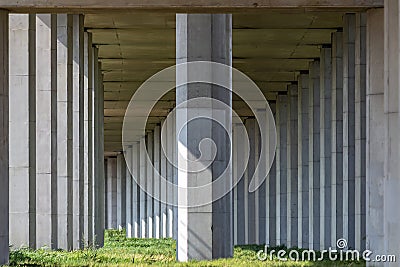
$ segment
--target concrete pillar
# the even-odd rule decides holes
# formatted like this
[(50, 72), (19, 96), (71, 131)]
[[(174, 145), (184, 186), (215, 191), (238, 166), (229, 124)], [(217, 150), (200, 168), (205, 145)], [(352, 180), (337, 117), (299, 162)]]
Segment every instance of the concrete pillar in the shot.
[(72, 90), (72, 128), (73, 170), (72, 174), (73, 180), (73, 248), (76, 249), (82, 248), (88, 240), (83, 240), (85, 228), (84, 227), (84, 183), (85, 185), (84, 176), (84, 78), (84, 20), (83, 15), (72, 15), (72, 22)]
[(342, 42), (343, 32), (336, 32), (332, 34), (332, 89), (331, 108), (332, 112), (331, 127), (331, 154), (331, 194), (332, 198), (331, 203), (331, 208), (332, 212), (331, 216), (332, 220), (331, 225), (331, 246), (336, 248), (336, 241), (341, 238), (343, 238), (343, 162), (343, 58), (343, 40)]
[(309, 92), (309, 114), (309, 170), (309, 249), (319, 249), (320, 245), (320, 61), (314, 61), (310, 63)]
[(355, 51), (355, 248), (361, 251), (365, 250), (366, 230), (366, 147), (366, 13), (358, 13), (356, 16), (356, 28)]
[(288, 108), (287, 112), (288, 116), (287, 123), (287, 203), (288, 207), (287, 212), (287, 247), (296, 247), (298, 244), (298, 177), (298, 84), (288, 85)]
[(149, 164), (146, 165), (147, 170), (146, 171), (146, 175), (147, 183), (146, 181), (147, 203), (147, 228), (148, 238), (153, 238), (154, 236), (154, 229), (153, 223), (154, 225), (153, 214), (153, 207), (154, 205), (152, 193), (153, 193), (153, 181), (154, 183), (153, 175), (154, 171), (152, 163), (153, 163), (154, 149), (153, 151), (154, 140), (153, 142), (154, 136), (154, 132), (150, 130), (147, 134), (147, 141), (146, 139), (147, 147), (146, 156), (149, 160)]
[(8, 11), (0, 10), (0, 36), (2, 36), (0, 43), (0, 87), (0, 112), (0, 170), (0, 186), (1, 190), (0, 199), (1, 220), (0, 231), (0, 264), (5, 264), (8, 262), (9, 252), (9, 194), (9, 141), (8, 137), (9, 133), (9, 100), (8, 96), (9, 88), (9, 81), (8, 72), (9, 68), (8, 41), (9, 28), (8, 19)]
[(132, 221), (133, 201), (132, 191), (133, 185), (133, 179), (131, 175), (131, 171), (129, 168), (129, 163), (133, 164), (132, 153), (132, 145), (129, 145), (124, 153), (124, 157), (126, 162), (125, 166), (126, 168), (125, 174), (126, 174), (125, 182), (126, 180), (125, 192), (125, 196), (126, 200), (125, 203), (126, 227), (126, 237), (131, 238), (133, 235)]
[(244, 160), (238, 160), (238, 158), (246, 154), (245, 150), (246, 148), (245, 143), (239, 140), (245, 140), (246, 137), (245, 132), (246, 130), (242, 123), (235, 123), (234, 125), (233, 138), (234, 136), (233, 149), (233, 161), (234, 163), (232, 167), (234, 180), (238, 180), (238, 182), (234, 189), (234, 215), (235, 220), (234, 224), (235, 244), (238, 245), (242, 245), (247, 244), (247, 237), (246, 233), (248, 233), (247, 229), (248, 221), (248, 211), (247, 198), (248, 190), (246, 185), (246, 179), (242, 176), (246, 176), (246, 175), (238, 173), (238, 170), (244, 169)]
[(123, 154), (119, 154), (117, 157), (117, 188), (116, 186), (117, 202), (116, 210), (117, 218), (117, 229), (121, 230), (126, 228), (126, 163)]
[(10, 117), (9, 122), (9, 143), (11, 148), (9, 152), (9, 185), (10, 239), (9, 243), (15, 247), (28, 246), (35, 249), (36, 243), (36, 177), (35, 173), (36, 167), (35, 153), (36, 127), (36, 88), (34, 71), (36, 42), (35, 34), (36, 16), (27, 14), (10, 14), (9, 21), (10, 32), (9, 49), (9, 58), (14, 62), (18, 62), (18, 64), (11, 64), (9, 71), (10, 84), (9, 97), (9, 113)]
[[(164, 199), (166, 200), (168, 199), (167, 192), (167, 160), (166, 156), (167, 150), (166, 152), (167, 147), (160, 146), (160, 176), (161, 174), (160, 183), (160, 199)], [(161, 228), (161, 232), (160, 237), (165, 239), (168, 235), (167, 234), (167, 205), (165, 202), (161, 202), (160, 205), (160, 212)], [(166, 127), (161, 131), (161, 139), (165, 143), (167, 143), (167, 130), (165, 122), (165, 119), (161, 124), (162, 127)]]
[(331, 118), (332, 78), (332, 50), (330, 45), (326, 45), (321, 49), (320, 64), (320, 141), (320, 184), (321, 182), (320, 191), (320, 249), (328, 249), (331, 244)]
[[(276, 240), (276, 228), (277, 230), (276, 221), (277, 214), (276, 205), (276, 155), (275, 157), (266, 181), (266, 207), (267, 211), (266, 222), (266, 245), (272, 247), (277, 245)], [(269, 104), (274, 116), (276, 115), (276, 102), (269, 101)], [(271, 133), (271, 137), (274, 133)]]
[(104, 158), (104, 90), (102, 82), (101, 69), (99, 68), (98, 57), (98, 48), (92, 48), (93, 56), (93, 69), (92, 67), (93, 75), (93, 132), (94, 136), (93, 145), (93, 170), (94, 178), (93, 176), (94, 199), (94, 218), (93, 222), (94, 226), (94, 237), (95, 245), (100, 247), (104, 244), (105, 214), (106, 214), (105, 209), (106, 205), (105, 198), (105, 188), (106, 182), (105, 177), (106, 173), (105, 170), (106, 168)]
[(355, 163), (355, 43), (356, 15), (354, 14), (346, 14), (344, 17), (343, 42), (343, 220), (343, 236), (348, 242), (348, 246), (354, 248), (355, 246)]
[[(212, 202), (212, 194), (220, 189), (214, 185), (211, 193), (203, 197), (210, 200), (209, 205), (193, 208), (191, 203), (196, 203), (196, 195), (179, 193), (178, 200), (187, 207), (179, 207), (178, 214), (177, 257), (178, 261), (186, 261), (192, 259), (208, 259), (229, 257), (233, 256), (232, 227), (232, 196), (230, 192), (218, 200)], [(209, 60), (232, 65), (231, 42), (232, 26), (231, 15), (221, 14), (178, 14), (176, 17), (177, 63), (189, 62), (195, 60)], [(183, 157), (192, 158), (191, 153), (197, 154), (196, 149), (199, 142), (188, 142), (194, 139), (200, 140), (206, 137), (213, 139), (220, 153), (218, 157), (206, 171), (193, 174), (188, 171), (178, 170), (178, 185), (184, 187), (198, 186), (216, 179), (221, 171), (226, 169), (228, 177), (232, 176), (229, 160), (230, 156), (230, 141), (215, 128), (209, 120), (199, 124), (188, 124), (187, 117), (189, 113), (197, 108), (190, 105), (177, 109), (176, 124), (177, 133), (186, 124), (186, 130), (179, 137), (179, 142), (191, 152)], [(191, 84), (176, 88), (177, 105), (191, 99), (202, 96), (218, 99), (228, 105), (232, 106), (232, 96), (230, 91), (211, 85), (201, 85), (201, 90), (198, 90), (198, 85)], [(232, 118), (231, 111), (225, 111), (228, 131), (231, 132), (231, 122)], [(184, 73), (177, 73), (177, 78), (185, 81)]]
[(117, 158), (115, 157), (111, 157), (107, 158), (107, 229), (117, 229)]
[(84, 101), (83, 105), (84, 107), (84, 131), (83, 135), (84, 139), (84, 155), (83, 153), (84, 161), (84, 234), (84, 240), (87, 240), (89, 245), (93, 245), (95, 233), (94, 232), (94, 201), (93, 165), (94, 155), (93, 144), (94, 140), (93, 131), (93, 116), (94, 110), (93, 99), (94, 95), (93, 90), (93, 60), (92, 39), (92, 35), (86, 31), (84, 34)]
[(140, 193), (140, 238), (144, 238), (148, 237), (147, 224), (147, 207), (146, 202), (147, 204), (146, 183), (147, 179), (146, 172), (147, 174), (146, 161), (146, 155), (147, 157), (146, 148), (146, 139), (144, 135), (140, 140), (140, 153), (139, 151), (140, 159), (140, 163), (139, 184), (141, 185), (139, 195)]
[(159, 125), (157, 125), (154, 130), (154, 134), (153, 141), (154, 141), (153, 148), (153, 175), (153, 198), (154, 196), (153, 217), (154, 222), (153, 225), (153, 232), (155, 238), (160, 238), (160, 200), (159, 202), (160, 196), (160, 179), (159, 175), (160, 171), (160, 152), (161, 130)]
[(309, 166), (309, 120), (308, 116), (309, 108), (309, 74), (302, 72), (298, 78), (298, 112), (298, 248), (307, 248), (309, 244)]
[[(399, 126), (399, 93), (400, 83), (399, 79), (400, 67), (400, 61), (398, 55), (400, 49), (400, 45), (399, 41), (400, 35), (399, 10), (400, 6), (398, 1), (390, 0), (385, 0), (385, 24), (384, 28), (385, 36), (384, 60), (385, 58), (384, 93), (385, 131), (385, 166), (384, 195), (384, 214), (383, 218), (384, 226), (384, 244), (385, 254), (398, 256), (400, 245), (400, 234), (398, 230), (400, 227), (400, 212), (394, 212), (398, 209), (400, 186), (400, 180), (399, 176), (400, 170), (400, 166), (399, 162), (400, 158), (400, 151), (399, 147), (400, 143)], [(389, 263), (385, 266), (397, 266), (397, 263)]]
[(45, 246), (52, 248), (56, 248), (57, 244), (57, 226), (59, 223), (57, 220), (57, 119), (57, 88), (56, 77), (57, 73), (54, 67), (57, 56), (57, 35), (51, 33), (56, 33), (57, 21), (57, 16), (48, 14), (38, 14), (36, 17), (36, 138), (36, 208), (36, 228), (37, 242), (36, 246), (39, 248)]
[(277, 168), (276, 179), (276, 208), (277, 214), (276, 218), (277, 236), (277, 245), (287, 245), (287, 174), (287, 140), (288, 136), (287, 130), (288, 108), (288, 95), (278, 95), (276, 109), (277, 140), (276, 161)]
[(366, 193), (366, 248), (377, 253), (382, 253), (384, 246), (384, 225), (382, 221), (384, 214), (384, 179), (385, 175), (384, 171), (385, 161), (385, 137), (384, 133), (385, 129), (384, 98), (384, 39), (384, 9), (372, 9), (367, 12), (367, 63), (366, 110), (367, 121), (366, 126), (366, 182), (367, 186)]
[(140, 176), (139, 177), (140, 171), (140, 155), (139, 157), (140, 146), (139, 142), (134, 142), (132, 146), (132, 175), (135, 179), (132, 179), (132, 211), (131, 209), (132, 215), (132, 237), (137, 238), (141, 237), (140, 236), (140, 188), (137, 183)]

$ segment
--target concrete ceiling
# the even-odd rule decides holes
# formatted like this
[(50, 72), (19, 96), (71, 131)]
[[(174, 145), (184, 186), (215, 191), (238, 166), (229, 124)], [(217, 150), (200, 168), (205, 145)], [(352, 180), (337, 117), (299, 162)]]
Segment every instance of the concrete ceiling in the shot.
[[(85, 15), (85, 26), (93, 35), (93, 44), (99, 46), (99, 56), (104, 76), (105, 102), (105, 152), (121, 151), (121, 129), (126, 107), (135, 91), (146, 79), (164, 68), (175, 64), (175, 13), (128, 12), (130, 13), (90, 14)], [(278, 91), (287, 91), (287, 86), (296, 80), (298, 73), (303, 70), (307, 70), (310, 61), (319, 57), (321, 45), (331, 43), (331, 33), (341, 28), (344, 11), (310, 11), (306, 12), (302, 9), (285, 9), (283, 10), (266, 10), (262, 12), (240, 13), (233, 13), (233, 66), (246, 74), (255, 81), (268, 99), (274, 100)], [(164, 117), (174, 105), (174, 92), (169, 92), (155, 108), (148, 121), (148, 128), (154, 127)], [(240, 116), (249, 116), (249, 110), (239, 99), (234, 98), (233, 106)]]

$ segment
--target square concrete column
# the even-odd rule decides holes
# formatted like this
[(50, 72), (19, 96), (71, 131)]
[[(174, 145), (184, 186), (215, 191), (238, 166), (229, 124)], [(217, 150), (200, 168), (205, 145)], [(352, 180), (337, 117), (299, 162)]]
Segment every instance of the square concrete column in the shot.
[[(385, 134), (385, 166), (384, 195), (384, 215), (383, 219), (384, 227), (384, 253), (390, 255), (395, 255), (399, 258), (400, 238), (400, 213), (397, 212), (398, 208), (400, 187), (400, 179), (399, 175), (400, 171), (400, 155), (399, 114), (400, 109), (399, 100), (399, 94), (400, 82), (399, 78), (400, 68), (400, 62), (398, 54), (400, 49), (400, 41), (399, 43), (400, 34), (399, 11), (400, 5), (399, 1), (391, 0), (385, 1), (385, 24), (384, 28), (385, 36), (385, 42), (384, 57), (385, 61), (384, 90)], [(386, 266), (397, 266), (398, 263), (386, 264)]]
[(153, 186), (153, 198), (154, 203), (153, 210), (153, 221), (154, 219), (153, 228), (154, 238), (160, 238), (160, 228), (161, 224), (160, 217), (160, 175), (159, 177), (160, 171), (160, 157), (161, 133), (161, 129), (158, 124), (154, 129), (154, 133), (153, 142), (154, 140), (153, 149)]
[(9, 58), (16, 64), (11, 64), (9, 70), (10, 83), (9, 98), (9, 143), (10, 147), (9, 156), (9, 172), (10, 178), (9, 182), (10, 224), (10, 239), (9, 243), (16, 248), (23, 246), (28, 246), (35, 249), (36, 243), (36, 160), (35, 156), (36, 124), (36, 103), (35, 60), (36, 38), (35, 39), (36, 16), (27, 14), (10, 14), (9, 19), (9, 25), (10, 29), (9, 36)]
[(37, 242), (36, 246), (39, 248), (45, 246), (52, 248), (56, 248), (58, 244), (57, 237), (57, 226), (59, 223), (57, 219), (57, 138), (57, 73), (55, 68), (57, 55), (57, 16), (48, 14), (37, 14), (36, 19), (36, 122), (36, 190), (36, 228)]
[(320, 97), (320, 176), (321, 180), (320, 195), (320, 249), (328, 249), (331, 244), (331, 113), (332, 83), (332, 60), (331, 56), (332, 52), (331, 45), (324, 45), (321, 50), (320, 63), (320, 90), (321, 88)]
[(277, 245), (287, 245), (287, 174), (287, 142), (288, 134), (287, 130), (288, 108), (288, 95), (278, 95), (276, 107), (277, 140), (276, 159), (277, 170), (276, 177), (276, 206), (277, 216), (276, 216), (277, 242), (276, 240)]
[(358, 13), (356, 16), (356, 29), (355, 52), (355, 248), (361, 251), (365, 250), (366, 230), (366, 149), (366, 13)]
[[(167, 196), (168, 201), (167, 210), (167, 237), (172, 238), (174, 237), (174, 227), (175, 219), (174, 215), (175, 193), (173, 187), (168, 187)], [(173, 159), (174, 155), (174, 150), (176, 149), (175, 144), (175, 128), (174, 123), (169, 123), (164, 127), (167, 127), (166, 131), (167, 133), (167, 146), (166, 151), (168, 159)], [(175, 179), (174, 175), (175, 173), (174, 167), (171, 162), (167, 161), (166, 174), (167, 179), (170, 183), (174, 183)], [(174, 114), (169, 115), (173, 116)]]
[(309, 76), (308, 72), (302, 72), (298, 78), (298, 247), (303, 248), (308, 248), (309, 244), (309, 166), (309, 120), (308, 116), (309, 108)]
[(83, 153), (84, 174), (84, 238), (90, 245), (94, 244), (94, 226), (93, 222), (94, 218), (94, 186), (93, 179), (94, 177), (93, 172), (94, 150), (93, 119), (94, 107), (93, 102), (94, 98), (93, 85), (93, 60), (92, 37), (91, 33), (85, 32), (84, 35), (84, 101), (83, 105), (84, 107), (83, 113), (84, 113), (83, 137), (84, 141)]
[(9, 75), (9, 56), (8, 52), (9, 42), (9, 25), (8, 12), (0, 9), (0, 36), (3, 36), (0, 40), (0, 115), (0, 186), (1, 190), (0, 199), (0, 213), (1, 218), (0, 231), (0, 264), (5, 264), (8, 262), (9, 254), (9, 176), (9, 98)]
[(152, 131), (148, 131), (146, 140), (147, 146), (147, 150), (145, 156), (148, 157), (149, 162), (146, 166), (146, 177), (147, 207), (147, 216), (146, 214), (147, 220), (147, 237), (149, 238), (153, 238), (154, 236), (154, 228), (153, 224), (154, 222), (153, 215), (154, 217), (153, 210), (154, 205), (153, 198), (153, 180), (154, 182), (153, 175), (154, 171), (153, 166), (153, 160), (154, 152), (153, 148), (154, 142), (153, 140), (154, 136), (154, 132)]
[(137, 238), (139, 238), (140, 228), (140, 188), (137, 182), (139, 178), (140, 170), (140, 155), (139, 157), (140, 146), (139, 142), (134, 142), (132, 146), (132, 170), (131, 170), (133, 178), (131, 182), (132, 184), (132, 210), (131, 208), (132, 216), (132, 237)]
[[(164, 199), (167, 200), (167, 168), (166, 147), (161, 146), (160, 149), (160, 173), (161, 177), (160, 182), (160, 199)], [(161, 227), (160, 232), (161, 230), (160, 237), (162, 238), (166, 238), (167, 236), (167, 205), (165, 201), (160, 202), (160, 215)], [(167, 140), (167, 128), (164, 128), (161, 132), (161, 140)], [(165, 120), (163, 120), (161, 124), (161, 127), (166, 127)]]
[(73, 157), (73, 226), (73, 248), (76, 249), (82, 248), (88, 240), (83, 240), (85, 230), (84, 225), (84, 159), (84, 77), (84, 19), (83, 15), (72, 15), (72, 76), (73, 74), (72, 83), (72, 123), (73, 131), (72, 135)]
[(125, 216), (126, 222), (125, 220), (126, 233), (126, 237), (131, 238), (133, 233), (132, 223), (133, 199), (132, 193), (133, 183), (133, 179), (131, 175), (131, 171), (129, 168), (133, 162), (132, 155), (133, 150), (132, 145), (128, 145), (126, 151), (124, 151), (124, 157), (126, 162), (125, 166), (126, 168), (125, 175), (126, 173), (125, 184), (126, 182), (125, 191), (125, 200), (126, 198), (125, 205), (125, 212), (126, 218)]
[(309, 114), (308, 112), (309, 120), (309, 171), (309, 249), (320, 249), (320, 172), (320, 61), (314, 61), (310, 63), (309, 92)]
[[(276, 240), (276, 219), (277, 215), (276, 204), (276, 156), (275, 156), (269, 173), (266, 182), (266, 207), (267, 211), (266, 222), (266, 244), (270, 247), (277, 245)], [(274, 117), (276, 116), (276, 101), (269, 101), (269, 104)], [(276, 141), (271, 137), (275, 135), (274, 131), (270, 133), (270, 134), (272, 142)], [(268, 147), (270, 149), (271, 142), (269, 142)], [(272, 131), (273, 129), (269, 129)]]
[[(384, 248), (384, 225), (382, 221), (384, 217), (384, 180), (385, 174), (384, 170), (385, 162), (385, 134), (384, 136), (385, 128), (384, 99), (384, 51), (385, 46), (384, 41), (384, 9), (372, 9), (367, 12), (367, 76), (366, 97), (367, 109), (366, 114), (367, 118), (366, 129), (366, 195), (366, 248), (377, 253), (382, 253)], [(374, 266), (371, 262), (369, 266)]]
[(147, 224), (147, 204), (146, 206), (147, 201), (146, 186), (147, 179), (146, 172), (147, 174), (146, 161), (146, 138), (144, 135), (140, 140), (140, 153), (139, 151), (140, 159), (140, 163), (139, 167), (140, 171), (139, 176), (140, 181), (139, 184), (141, 185), (139, 195), (140, 193), (140, 238), (144, 238), (148, 237)]
[(355, 246), (355, 161), (355, 43), (356, 15), (354, 14), (346, 14), (344, 17), (343, 42), (343, 220), (343, 236), (348, 242), (348, 246), (354, 248)]
[(116, 213), (117, 219), (117, 229), (121, 230), (126, 228), (126, 164), (125, 159), (123, 154), (119, 154), (117, 157), (117, 185), (116, 189), (117, 199)]
[(94, 136), (93, 145), (93, 172), (94, 176), (93, 179), (94, 201), (93, 199), (94, 218), (93, 222), (94, 228), (94, 242), (97, 247), (104, 245), (104, 232), (106, 220), (106, 213), (105, 209), (106, 205), (105, 196), (106, 179), (105, 181), (106, 171), (106, 167), (104, 157), (104, 88), (102, 82), (102, 78), (100, 64), (98, 61), (98, 48), (92, 48), (93, 58), (93, 69), (92, 67), (93, 75), (93, 131)]
[(288, 116), (287, 125), (287, 203), (288, 207), (287, 212), (287, 247), (294, 247), (298, 245), (298, 170), (298, 84), (293, 84), (288, 86), (288, 108), (287, 112)]
[[(177, 176), (180, 189), (178, 196), (179, 207), (178, 212), (177, 261), (187, 261), (191, 259), (208, 259), (233, 257), (232, 212), (232, 196), (231, 192), (213, 202), (213, 195), (222, 189), (230, 186), (232, 174), (230, 162), (231, 142), (224, 134), (225, 130), (213, 125), (210, 119), (192, 123), (188, 122), (188, 116), (204, 107), (190, 104), (177, 108), (176, 123), (177, 143), (186, 149), (179, 150), (183, 157), (178, 157), (178, 165), (192, 168), (193, 166), (182, 159), (196, 159), (200, 157), (198, 148), (200, 140), (207, 138), (212, 139), (215, 143), (218, 154), (209, 167), (205, 158), (200, 161), (208, 166), (205, 170), (195, 173), (180, 169)], [(222, 63), (232, 66), (232, 19), (230, 14), (177, 14), (176, 19), (176, 47), (177, 63), (181, 63), (202, 60)], [(221, 101), (231, 108), (232, 102), (232, 94), (230, 88), (223, 88), (208, 84), (191, 84), (189, 85), (179, 86), (176, 90), (177, 105), (198, 97), (205, 97)], [(224, 172), (226, 184), (220, 185), (213, 184), (211, 191), (201, 195), (202, 200), (206, 200), (209, 204), (202, 206), (193, 207), (193, 203), (197, 202), (199, 196), (195, 194), (189, 194), (188, 187), (196, 187), (213, 182)], [(230, 110), (222, 109), (207, 105), (204, 101), (208, 111), (220, 114), (226, 124), (228, 134), (231, 135), (232, 114)], [(177, 82), (186, 81), (186, 73), (190, 78), (192, 70), (188, 66), (187, 71), (177, 72)], [(222, 78), (230, 83), (231, 76)], [(207, 151), (211, 151), (212, 147), (207, 143)]]
[(343, 63), (342, 59), (343, 55), (343, 32), (336, 32), (332, 34), (332, 78), (331, 115), (331, 135), (332, 133), (331, 142), (331, 191), (331, 197), (332, 195), (331, 206), (332, 212), (331, 216), (332, 220), (331, 225), (331, 246), (336, 248), (336, 241), (341, 238), (343, 238)]
[(108, 158), (107, 159), (107, 190), (107, 229), (117, 229), (117, 158), (115, 157), (110, 157)]

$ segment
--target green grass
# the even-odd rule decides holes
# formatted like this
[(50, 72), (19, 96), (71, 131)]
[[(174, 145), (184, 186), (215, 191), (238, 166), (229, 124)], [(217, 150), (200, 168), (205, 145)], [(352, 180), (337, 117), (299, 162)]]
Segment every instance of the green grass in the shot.
[(125, 238), (125, 231), (107, 231), (105, 237), (105, 244), (103, 248), (96, 249), (90, 248), (70, 252), (62, 251), (53, 251), (43, 248), (44, 249), (33, 250), (26, 248), (15, 250), (12, 249), (10, 253), (10, 266), (151, 266), (211, 266), (215, 267), (224, 266), (325, 266), (365, 266), (365, 263), (345, 262), (296, 262), (290, 261), (284, 262), (276, 260), (260, 261), (256, 257), (257, 251), (264, 249), (262, 246), (241, 246), (235, 247), (233, 259), (223, 259), (211, 261), (192, 261), (188, 263), (176, 263), (175, 256), (176, 245), (174, 240), (170, 239), (134, 239)]

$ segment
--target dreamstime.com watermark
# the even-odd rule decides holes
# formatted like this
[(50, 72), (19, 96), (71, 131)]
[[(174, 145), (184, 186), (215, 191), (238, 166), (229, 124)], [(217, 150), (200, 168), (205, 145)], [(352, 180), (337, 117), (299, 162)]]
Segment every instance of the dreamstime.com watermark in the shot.
[(377, 263), (394, 262), (397, 260), (396, 255), (374, 255), (374, 252), (370, 250), (365, 250), (361, 252), (358, 250), (347, 249), (347, 240), (343, 239), (338, 239), (336, 243), (337, 249), (330, 248), (327, 250), (323, 250), (320, 252), (313, 250), (302, 250), (302, 251), (291, 249), (293, 250), (280, 250), (268, 249), (268, 246), (265, 246), (265, 249), (258, 251), (257, 256), (258, 260), (263, 261), (276, 259), (280, 261), (311, 261), (315, 262), (327, 260), (334, 261), (359, 261), (363, 260), (366, 262), (373, 262)]

